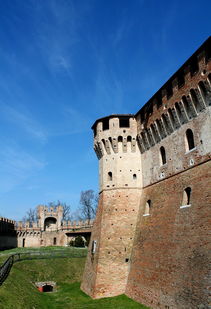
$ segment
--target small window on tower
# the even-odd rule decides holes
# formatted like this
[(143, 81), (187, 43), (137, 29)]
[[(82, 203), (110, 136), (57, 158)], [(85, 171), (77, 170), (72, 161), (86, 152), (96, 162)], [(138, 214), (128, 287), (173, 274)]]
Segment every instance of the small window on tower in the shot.
[(111, 181), (112, 181), (112, 172), (108, 172), (108, 180)]
[(166, 154), (165, 149), (162, 145), (160, 148), (160, 152), (161, 164), (162, 165), (166, 164)]
[(191, 205), (191, 189), (192, 188), (188, 187), (183, 191), (183, 195), (182, 206), (180, 206), (180, 208), (184, 208), (192, 206)]
[(129, 128), (130, 127), (129, 124), (129, 118), (123, 117), (121, 118), (119, 118), (119, 127), (122, 128)]
[(191, 129), (187, 129), (186, 134), (186, 150), (189, 151), (195, 148), (194, 139), (193, 133)]
[(152, 200), (148, 200), (146, 203), (145, 207), (144, 214), (143, 216), (147, 216), (150, 215), (151, 201)]

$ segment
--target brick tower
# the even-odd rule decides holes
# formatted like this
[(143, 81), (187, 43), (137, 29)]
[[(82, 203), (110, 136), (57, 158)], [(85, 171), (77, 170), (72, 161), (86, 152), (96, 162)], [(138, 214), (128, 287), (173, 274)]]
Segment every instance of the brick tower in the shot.
[(38, 226), (39, 227), (41, 228), (41, 231), (50, 231), (57, 230), (61, 227), (61, 223), (63, 216), (63, 206), (53, 207), (51, 207), (40, 205), (38, 206), (37, 206)]
[(124, 293), (126, 287), (129, 269), (131, 252), (133, 243), (142, 185), (141, 160), (141, 154), (137, 142), (137, 122), (133, 115), (113, 115), (97, 120), (92, 127), (95, 136), (94, 141), (94, 148), (99, 160), (99, 171), (100, 189), (98, 210), (92, 233), (90, 245), (83, 281), (81, 286), (82, 290), (94, 298), (113, 296)]

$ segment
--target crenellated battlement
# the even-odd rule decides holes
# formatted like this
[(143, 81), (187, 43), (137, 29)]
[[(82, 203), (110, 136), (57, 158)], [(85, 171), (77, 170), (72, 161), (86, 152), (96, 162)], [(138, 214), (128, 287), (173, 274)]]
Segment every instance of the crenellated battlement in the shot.
[(162, 114), (162, 109), (166, 109), (171, 102), (177, 102), (180, 97), (180, 93), (182, 93), (186, 96), (188, 95), (193, 82), (195, 84), (196, 80), (204, 82), (207, 87), (207, 83), (206, 79), (210, 72), (211, 68), (210, 60), (211, 56), (210, 47), (210, 36), (195, 53), (178, 69), (158, 91), (152, 96), (136, 114), (135, 117), (140, 114), (141, 119), (141, 124), (145, 123), (152, 114), (158, 110), (160, 110)]
[(125, 115), (111, 115), (100, 119), (95, 122), (92, 128), (94, 131), (95, 138), (94, 139), (94, 149), (99, 160), (105, 154), (111, 155), (119, 153), (136, 152), (136, 144), (137, 126), (136, 121), (133, 115), (129, 114)]
[(1, 233), (14, 232), (14, 229), (15, 221), (4, 217), (0, 217), (0, 231)]
[(4, 217), (0, 217), (0, 224), (3, 223), (8, 223), (15, 224), (15, 221)]
[[(139, 125), (139, 132), (137, 136), (139, 146), (142, 153), (148, 150), (163, 139), (170, 135), (178, 129), (183, 125), (191, 121), (207, 108), (211, 105), (211, 74), (208, 70), (204, 70), (198, 73), (199, 76), (195, 76), (195, 82), (191, 84), (187, 87), (185, 92), (179, 91), (175, 100), (171, 99), (171, 102), (167, 101), (164, 107), (159, 112), (155, 111), (151, 114), (148, 109), (148, 116), (145, 112), (146, 108), (142, 110), (137, 113), (137, 121)], [(148, 102), (150, 108), (151, 101)]]
[[(75, 221), (67, 221), (63, 220), (59, 229), (57, 230), (71, 229), (78, 228), (90, 228), (93, 224), (94, 220)], [(13, 221), (15, 228), (16, 231), (32, 231), (37, 230), (41, 231), (41, 227), (39, 226), (38, 222), (33, 222), (25, 221), (27, 222), (17, 221), (18, 222)]]

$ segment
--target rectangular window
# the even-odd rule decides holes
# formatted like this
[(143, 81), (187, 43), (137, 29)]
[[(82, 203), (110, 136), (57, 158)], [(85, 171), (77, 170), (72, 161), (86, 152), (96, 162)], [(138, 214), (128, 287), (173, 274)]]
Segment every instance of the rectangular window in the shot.
[(103, 126), (103, 130), (108, 130), (109, 128), (109, 118), (103, 119), (103, 123), (102, 121)]
[(123, 117), (119, 119), (119, 124), (120, 128), (129, 128), (130, 127), (129, 124), (129, 118), (125, 118)]

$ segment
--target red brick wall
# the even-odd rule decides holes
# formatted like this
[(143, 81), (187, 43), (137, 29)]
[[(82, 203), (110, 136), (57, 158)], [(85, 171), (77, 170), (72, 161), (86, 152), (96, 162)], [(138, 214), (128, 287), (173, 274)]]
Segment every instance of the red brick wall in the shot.
[[(103, 191), (100, 195), (99, 207), (91, 238), (88, 256), (85, 269), (84, 276), (81, 288), (88, 294), (95, 298), (105, 297), (118, 295), (125, 292), (129, 269), (131, 252), (133, 243), (137, 218), (139, 206), (138, 202), (140, 199), (141, 190), (137, 189), (116, 189)], [(97, 251), (93, 256), (91, 253), (91, 244), (93, 240), (97, 240)]]
[[(129, 276), (126, 294), (130, 297), (153, 308), (202, 308), (196, 306), (203, 305), (208, 309), (208, 286), (210, 285), (209, 268), (210, 253), (208, 249), (211, 249), (209, 236), (210, 218), (210, 206), (211, 202), (210, 193), (210, 161), (176, 175), (145, 188), (141, 198), (139, 220), (137, 226), (131, 263), (131, 270)], [(192, 190), (191, 199), (191, 207), (180, 209), (182, 203), (183, 189), (190, 186)], [(150, 199), (152, 202), (151, 214), (147, 217), (143, 216), (145, 202)]]

